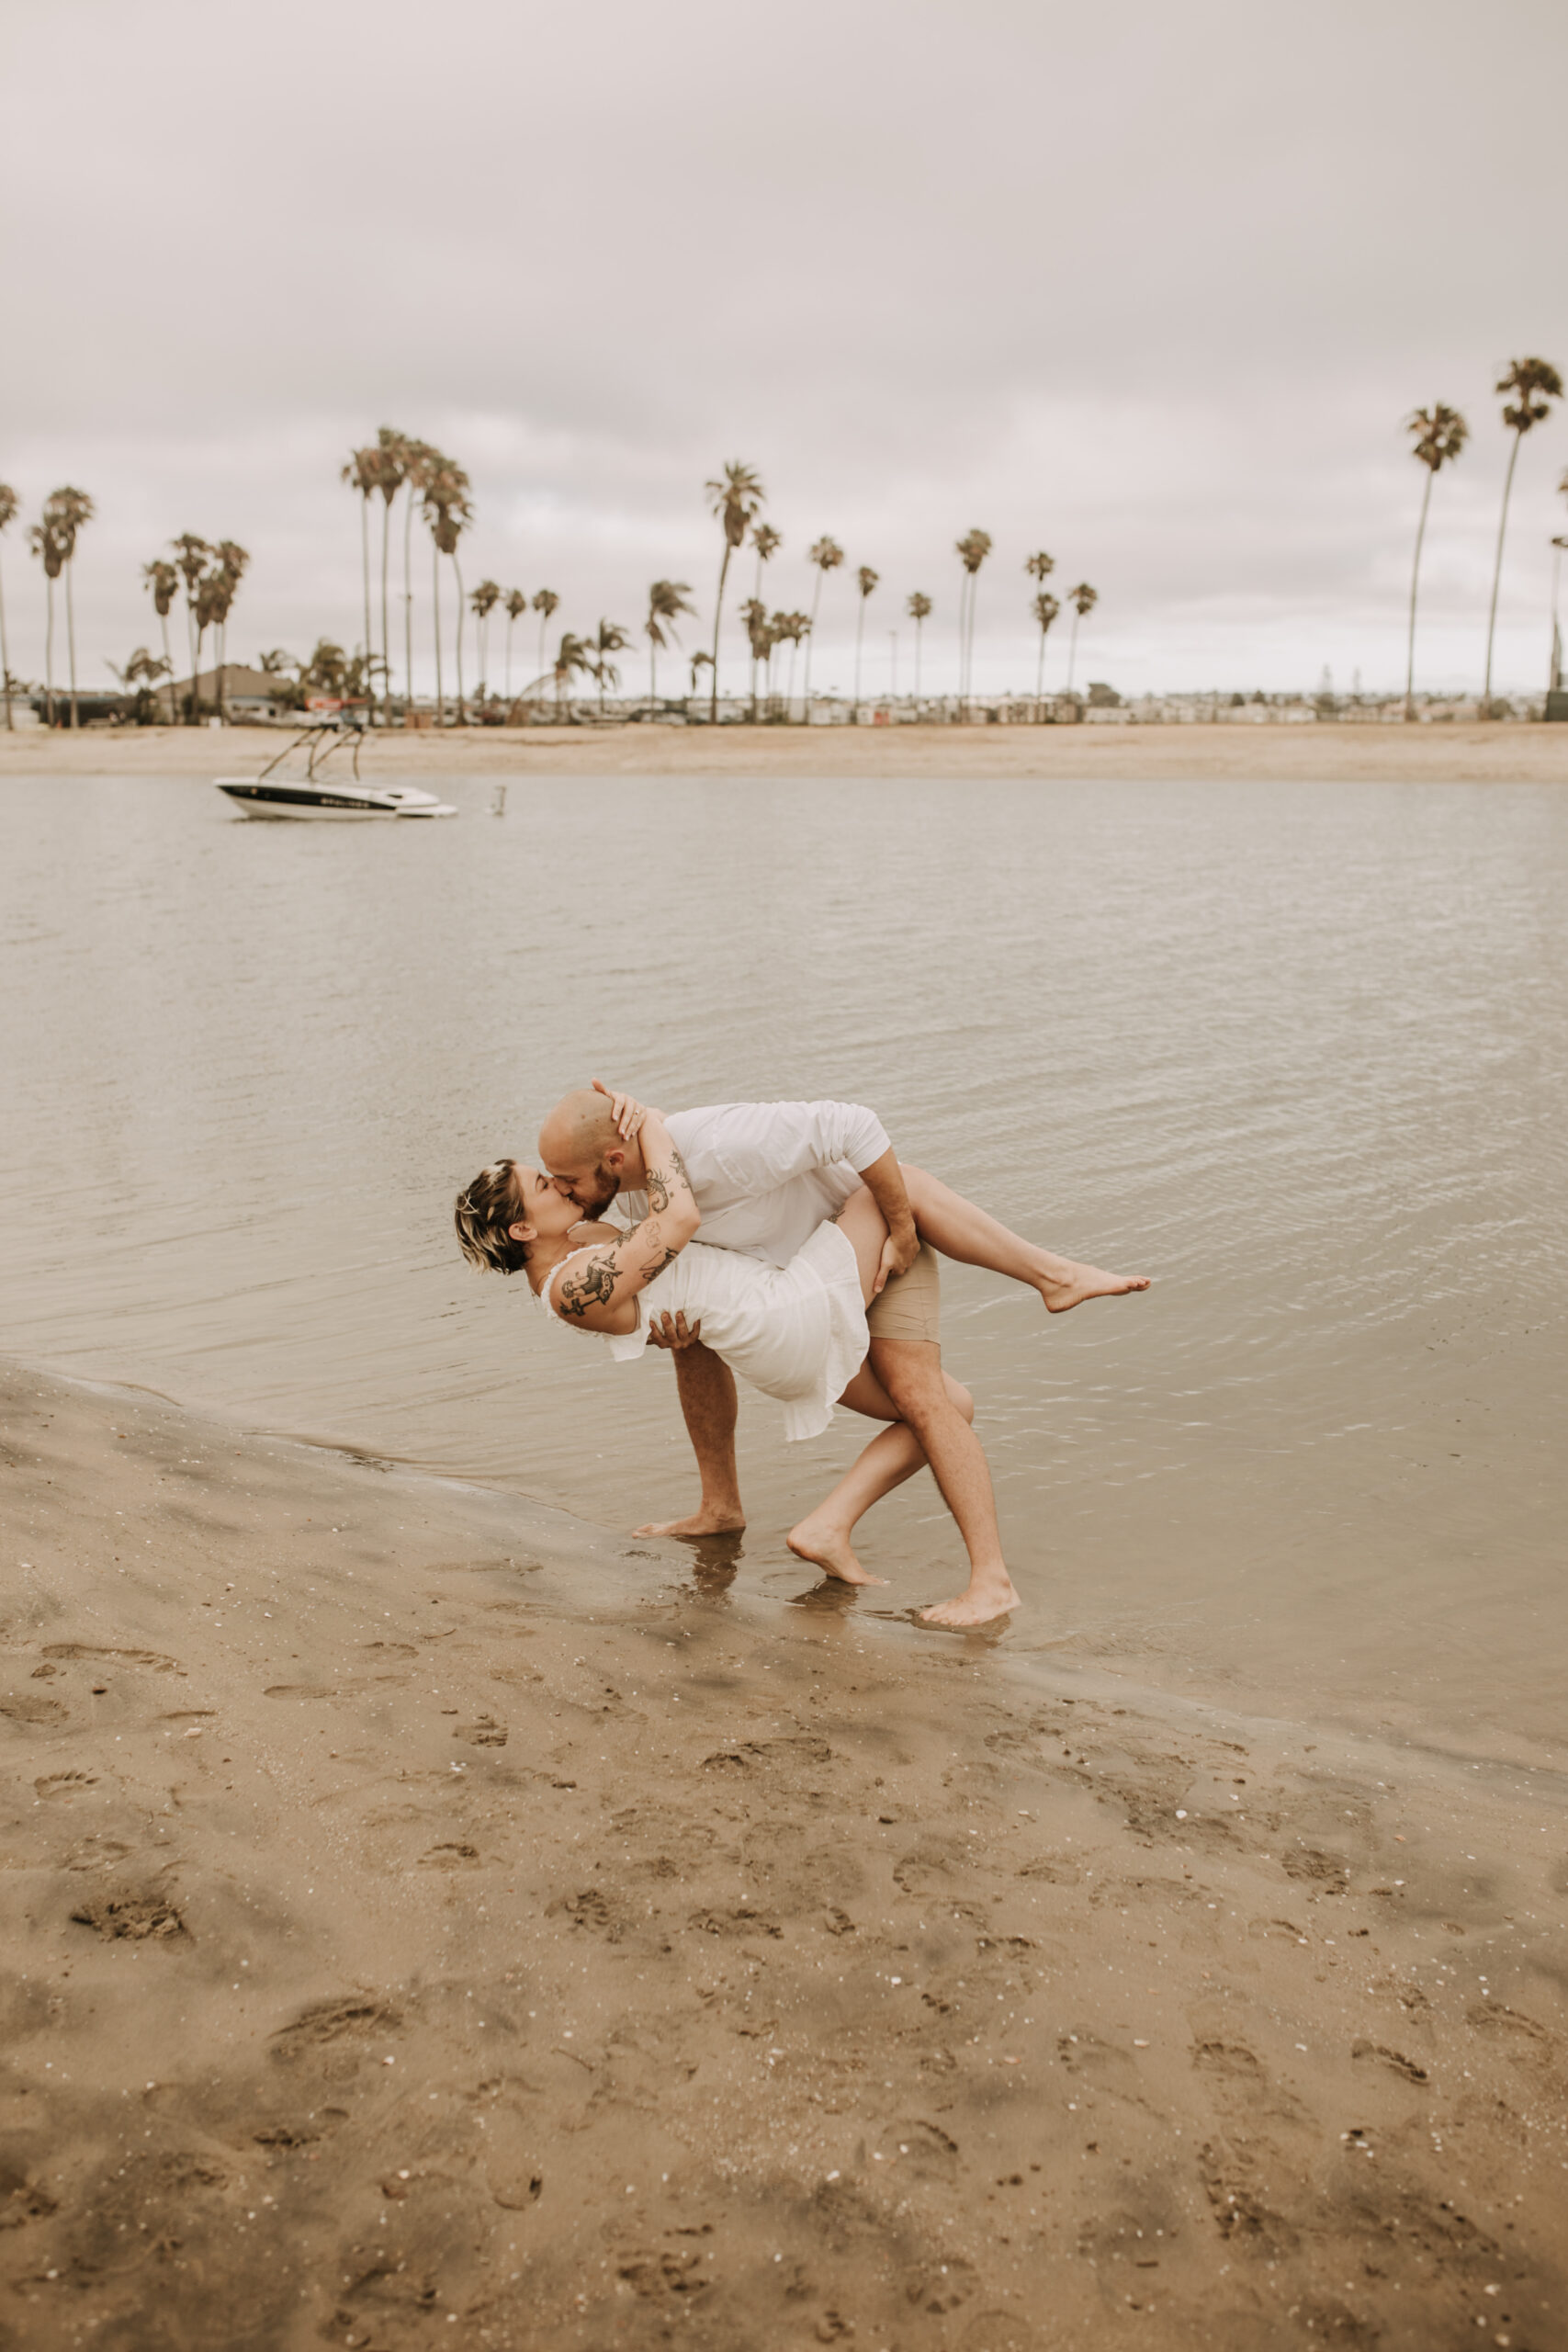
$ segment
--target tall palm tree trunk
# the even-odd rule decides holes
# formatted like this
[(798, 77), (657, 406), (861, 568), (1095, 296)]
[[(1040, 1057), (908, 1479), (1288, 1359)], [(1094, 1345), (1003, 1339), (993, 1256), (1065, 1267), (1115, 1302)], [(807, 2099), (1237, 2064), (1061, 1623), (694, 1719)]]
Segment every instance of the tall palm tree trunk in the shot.
[(728, 572), (733, 550), (727, 536), (719, 579), (715, 621), (709, 719), (709, 724), (716, 724), (718, 687), (718, 657), (723, 603)]
[(1483, 717), (1489, 717), (1491, 712), (1494, 642), (1507, 513), (1515, 468), (1523, 434), (1517, 429), (1506, 472), (1501, 511), (1489, 616), (1483, 706)]
[(1043, 667), (1045, 653), (1045, 629), (1042, 625), (1037, 661), (1037, 677), (1035, 699), (1037, 706), (1043, 698)]
[[(537, 660), (536, 675), (543, 677), (546, 669), (545, 646), (546, 628), (547, 616), (541, 613), (538, 629)], [(558, 684), (558, 705), (559, 700)]]
[(370, 682), (373, 650), (368, 533), (369, 495), (362, 492), (362, 575), (365, 632), (364, 640), (367, 693), (369, 696), (371, 719), (374, 724), (374, 691)]
[(46, 580), (47, 596), (46, 639), (46, 709), (47, 722), (51, 729), (54, 724), (53, 662), (54, 620), (54, 590), (52, 577)]
[(193, 725), (197, 723), (198, 709), (197, 669), (199, 644), (190, 591), (186, 590), (187, 649), (191, 664), (191, 692), (186, 723)]
[(71, 665), (71, 724), (78, 729), (83, 723), (75, 705), (75, 597), (71, 596), (71, 577), (75, 570), (75, 552), (66, 558), (66, 660)]
[(1080, 616), (1075, 606), (1071, 628), (1069, 646), (1069, 659), (1066, 687), (1068, 695), (1073, 692), (1076, 671), (1076, 645)]
[[(817, 580), (814, 591), (809, 629), (807, 633), (803, 691), (806, 720), (809, 720), (811, 692), (811, 663), (821, 588), (824, 576), (822, 569), (819, 565), (817, 569)], [(792, 668), (790, 695), (793, 701), (794, 672), (794, 653), (792, 649)]]
[(650, 704), (657, 704), (657, 673), (656, 668), (657, 644), (650, 636), (649, 642), (650, 682)]
[(505, 681), (505, 697), (509, 713), (512, 700), (513, 642), (513, 616), (509, 613), (507, 617), (504, 661)]
[(160, 612), (159, 616), (162, 644), (170, 695), (170, 713), (171, 724), (175, 723), (175, 675), (170, 650), (167, 615)]
[(439, 596), (439, 550), (433, 537), (433, 593), (434, 632), (437, 712), (437, 728), (445, 728), (445, 714), (441, 651), (441, 628)]
[(388, 622), (388, 580), (389, 503), (382, 499), (382, 538), (380, 570), (381, 668), (383, 694), (390, 698), (390, 678)]
[(1419, 569), (1434, 477), (1433, 469), (1427, 467), (1415, 548), (1411, 582), (1407, 645), (1407, 673), (1404, 717), (1406, 724), (1415, 720), (1413, 688)]
[(0, 691), (3, 695), (6, 731), (15, 732), (12, 705), (12, 693), (4, 605), (3, 579), (0, 579)]
[(921, 675), (922, 620), (917, 616), (916, 626), (917, 639), (915, 666), (915, 697), (918, 710), (921, 695)]
[(857, 615), (857, 628), (854, 677), (854, 709), (855, 724), (859, 722), (859, 709), (861, 698), (862, 662), (865, 605), (866, 599), (862, 595)]
[(958, 625), (959, 639), (958, 661), (958, 695), (961, 707), (960, 715), (964, 716), (967, 699), (967, 607), (974, 575), (965, 571), (961, 582)]
[(463, 727), (467, 725), (464, 695), (463, 668), (463, 644), (465, 616), (465, 599), (461, 569), (455, 550), (452, 559), (457, 582), (457, 726)]
[(412, 480), (406, 486), (405, 524), (403, 551), (403, 599), (405, 606), (405, 689), (408, 709), (412, 712), (413, 698), (412, 630), (412, 595), (411, 571), (411, 541), (414, 503)]

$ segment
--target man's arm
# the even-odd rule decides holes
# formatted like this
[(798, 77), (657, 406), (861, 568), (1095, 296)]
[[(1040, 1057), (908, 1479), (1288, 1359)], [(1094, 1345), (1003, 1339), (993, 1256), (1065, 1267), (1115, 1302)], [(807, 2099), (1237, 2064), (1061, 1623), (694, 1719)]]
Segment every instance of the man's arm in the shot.
[(908, 1270), (919, 1251), (920, 1242), (897, 1158), (890, 1146), (875, 1161), (857, 1171), (875, 1200), (889, 1229), (873, 1294), (879, 1295), (888, 1279)]

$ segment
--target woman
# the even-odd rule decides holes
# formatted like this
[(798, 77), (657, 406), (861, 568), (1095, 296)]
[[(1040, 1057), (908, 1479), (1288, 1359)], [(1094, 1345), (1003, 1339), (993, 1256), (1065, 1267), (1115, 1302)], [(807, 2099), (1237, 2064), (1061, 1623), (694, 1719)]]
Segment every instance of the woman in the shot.
[[(840, 1486), (787, 1539), (798, 1554), (847, 1583), (883, 1583), (861, 1566), (849, 1538), (869, 1505), (924, 1466), (925, 1454), (866, 1363), (869, 1343), (864, 1312), (878, 1275), (886, 1227), (869, 1192), (855, 1192), (834, 1222), (820, 1227), (784, 1269), (695, 1240), (702, 1221), (682, 1165), (659, 1114), (647, 1110), (640, 1123), (650, 1214), (631, 1231), (586, 1220), (543, 1171), (505, 1159), (487, 1169), (457, 1198), (455, 1217), (459, 1245), (472, 1264), (509, 1273), (522, 1269), (543, 1308), (559, 1322), (603, 1336), (619, 1361), (640, 1354), (649, 1336), (641, 1293), (657, 1279), (659, 1312), (701, 1321), (704, 1340), (742, 1377), (785, 1405), (785, 1436), (795, 1441), (818, 1435), (831, 1421), (835, 1401), (894, 1425), (873, 1441)], [(948, 1392), (967, 1420), (974, 1417), (969, 1394), (948, 1376)], [(924, 1611), (936, 1623), (958, 1620)]]

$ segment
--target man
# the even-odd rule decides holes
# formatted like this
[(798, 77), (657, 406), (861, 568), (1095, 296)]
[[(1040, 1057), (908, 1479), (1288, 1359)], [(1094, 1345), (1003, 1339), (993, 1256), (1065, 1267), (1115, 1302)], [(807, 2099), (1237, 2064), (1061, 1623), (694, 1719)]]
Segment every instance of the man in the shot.
[[(1017, 1604), (1001, 1550), (990, 1475), (978, 1440), (948, 1393), (940, 1361), (940, 1283), (935, 1254), (917, 1229), (908, 1183), (917, 1181), (926, 1228), (950, 1254), (998, 1269), (1034, 1286), (1054, 1312), (1090, 1296), (1146, 1287), (1144, 1278), (1119, 1278), (1032, 1248), (919, 1170), (901, 1169), (880, 1120), (863, 1105), (821, 1102), (724, 1104), (666, 1115), (666, 1123), (703, 1215), (702, 1240), (783, 1265), (862, 1182), (874, 1194), (888, 1228), (879, 1288), (867, 1310), (871, 1369), (900, 1419), (917, 1436), (970, 1554), (971, 1584), (942, 1622), (978, 1623)], [(596, 1083), (564, 1098), (540, 1129), (539, 1159), (563, 1193), (591, 1216), (621, 1195), (634, 1222), (647, 1213), (646, 1173), (637, 1136), (623, 1133), (625, 1098)], [(703, 1483), (696, 1513), (637, 1532), (691, 1537), (744, 1528), (734, 1453), (737, 1398), (733, 1376), (723, 1361), (666, 1318), (649, 1335), (674, 1348), (680, 1400)]]

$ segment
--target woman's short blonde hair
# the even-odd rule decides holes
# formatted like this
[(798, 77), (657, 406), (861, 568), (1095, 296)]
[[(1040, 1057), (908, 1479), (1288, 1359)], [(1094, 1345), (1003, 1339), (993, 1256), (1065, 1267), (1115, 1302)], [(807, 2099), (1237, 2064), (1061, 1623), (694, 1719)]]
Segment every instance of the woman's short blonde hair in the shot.
[(487, 1167), (457, 1195), (455, 1207), (455, 1224), (458, 1244), (466, 1259), (477, 1268), (511, 1274), (527, 1264), (528, 1246), (512, 1237), (509, 1227), (524, 1219), (515, 1162), (510, 1157)]

